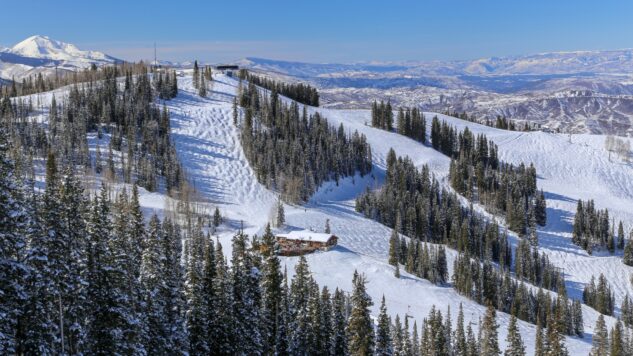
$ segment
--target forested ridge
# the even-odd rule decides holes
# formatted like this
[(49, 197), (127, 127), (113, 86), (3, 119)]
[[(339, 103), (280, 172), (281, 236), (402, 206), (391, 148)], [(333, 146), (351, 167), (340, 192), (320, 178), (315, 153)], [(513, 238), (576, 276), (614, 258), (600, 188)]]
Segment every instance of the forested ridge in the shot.
[(503, 162), (498, 159), (498, 149), (495, 143), (482, 134), (476, 136), (466, 127), (463, 131), (459, 131), (449, 124), (434, 117), (431, 126), (431, 140), (433, 148), (452, 158), (449, 173), (451, 187), (472, 201), (481, 203), (488, 211), (505, 217), (508, 228), (524, 236), (529, 235), (533, 243), (537, 245), (536, 225), (546, 225), (546, 202), (543, 192), (537, 190), (536, 181), (537, 171), (531, 163), (528, 168), (522, 163), (517, 166)]
[(256, 75), (249, 72), (245, 69), (241, 69), (238, 74), (239, 78), (255, 85), (269, 90), (273, 93), (284, 96), (303, 104), (318, 107), (319, 105), (319, 95), (317, 89), (307, 84), (301, 83), (287, 83), (261, 76)]
[[(358, 172), (361, 176), (370, 172), (372, 168), (371, 149), (364, 135), (354, 132), (350, 134), (341, 125), (337, 128), (329, 124), (326, 118), (317, 113), (308, 116), (305, 106), (302, 111), (296, 101), (285, 105), (274, 90), (270, 95), (263, 93), (250, 81), (246, 87), (240, 86), (237, 102), (244, 110), (240, 137), (245, 154), (256, 173), (258, 180), (268, 188), (279, 191), (284, 200), (295, 203), (307, 201), (320, 185), (327, 180), (334, 180), (338, 182), (341, 178), (352, 176)], [(235, 108), (235, 118), (237, 123), (237, 108)]]
[[(51, 152), (55, 153), (61, 163), (83, 168), (85, 172), (92, 172), (113, 181), (134, 182), (150, 191), (156, 191), (162, 183), (167, 192), (177, 192), (185, 182), (184, 174), (171, 139), (169, 113), (166, 108), (159, 105), (157, 98), (169, 99), (176, 96), (178, 91), (175, 72), (157, 73), (150, 77), (147, 68), (137, 67), (122, 73), (118, 67), (104, 67), (87, 82), (71, 84), (67, 95), (59, 98), (53, 96), (47, 114), (47, 126), (38, 121), (35, 115), (36, 105), (33, 97), (11, 99), (5, 96), (0, 102), (0, 117), (12, 144), (10, 152), (20, 173), (34, 177), (34, 161), (43, 159)], [(103, 146), (97, 144), (95, 151), (91, 154), (88, 142), (88, 133), (95, 133), (100, 141), (106, 134), (109, 138)]]
[[(0, 233), (0, 291), (3, 297), (0, 301), (0, 351), (4, 354), (170, 354), (215, 355), (250, 354), (331, 355), (404, 354), (437, 355), (454, 349), (475, 356), (481, 349), (498, 350), (497, 331), (494, 310), (488, 309), (477, 337), (470, 325), (465, 326), (463, 311), (459, 310), (456, 327), (452, 327), (451, 316), (432, 308), (428, 318), (411, 326), (407, 316), (390, 318), (383, 298), (376, 326), (369, 315), (373, 302), (366, 292), (366, 278), (355, 272), (351, 293), (320, 287), (314, 280), (304, 257), (300, 257), (291, 280), (282, 268), (280, 259), (273, 253), (274, 236), (268, 226), (263, 236), (250, 238), (239, 231), (233, 236), (230, 264), (220, 243), (204, 232), (200, 219), (186, 219), (183, 226), (168, 216), (162, 221), (154, 214), (145, 225), (136, 186), (131, 190), (111, 191), (105, 185), (94, 195), (87, 194), (71, 167), (61, 168), (52, 152), (47, 158), (46, 189), (41, 193), (24, 184), (7, 154), (7, 135), (0, 129)], [(522, 346), (516, 325), (512, 323), (513, 347)]]

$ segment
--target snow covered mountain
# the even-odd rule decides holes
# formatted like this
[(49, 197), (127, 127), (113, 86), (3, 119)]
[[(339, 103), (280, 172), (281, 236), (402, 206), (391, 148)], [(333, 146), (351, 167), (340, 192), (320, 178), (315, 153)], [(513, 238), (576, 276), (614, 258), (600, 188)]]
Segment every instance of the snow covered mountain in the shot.
[[(362, 177), (358, 176), (324, 184), (306, 205), (298, 206), (285, 205), (288, 228), (321, 229), (327, 219), (339, 239), (339, 246), (328, 252), (320, 252), (307, 256), (314, 278), (322, 285), (351, 291), (351, 276), (356, 269), (368, 277), (368, 291), (375, 303), (371, 310), (373, 316), (377, 316), (380, 297), (385, 296), (390, 313), (408, 316), (418, 321), (426, 317), (433, 306), (443, 311), (450, 307), (453, 313), (463, 304), (466, 322), (476, 324), (485, 311), (484, 307), (457, 293), (450, 285), (438, 286), (404, 271), (401, 278), (393, 277), (393, 266), (388, 264), (388, 241), (391, 229), (356, 212), (354, 208), (354, 198), (368, 187), (375, 188), (383, 185), (388, 151), (392, 147), (398, 155), (410, 157), (418, 168), (426, 164), (442, 184), (446, 184), (451, 159), (432, 148), (403, 136), (366, 125), (372, 119), (369, 110), (349, 110), (309, 107), (309, 112), (319, 112), (336, 126), (343, 124), (346, 130), (357, 130), (365, 135), (372, 148), (373, 174)], [(583, 288), (592, 277), (604, 273), (613, 288), (616, 306), (620, 304), (626, 295), (633, 295), (633, 287), (628, 279), (633, 268), (623, 265), (619, 255), (590, 254), (570, 242), (573, 218), (577, 199), (594, 199), (598, 208), (608, 208), (610, 216), (625, 223), (628, 232), (633, 226), (633, 167), (630, 163), (610, 158), (604, 147), (605, 135), (573, 135), (571, 139), (566, 135), (538, 132), (514, 132), (495, 129), (439, 114), (441, 119), (461, 130), (467, 127), (476, 134), (484, 134), (498, 144), (500, 159), (515, 164), (533, 162), (538, 172), (538, 186), (543, 188), (547, 197), (547, 225), (539, 230), (539, 252), (546, 254), (557, 267), (564, 268), (567, 292), (572, 299), (582, 299)], [(179, 96), (164, 103), (169, 110), (175, 146), (190, 180), (194, 182), (201, 197), (221, 210), (226, 222), (217, 232), (226, 255), (231, 256), (230, 240), (243, 220), (246, 234), (260, 234), (277, 202), (277, 195), (259, 183), (240, 143), (240, 130), (233, 122), (233, 102), (239, 85), (236, 79), (216, 73), (210, 85), (209, 97), (200, 98), (189, 75), (178, 78)], [(593, 309), (583, 305), (585, 338), (566, 337), (565, 344), (572, 355), (588, 355), (598, 313)], [(141, 204), (146, 212), (167, 216), (171, 198), (162, 193), (141, 190)], [(536, 326), (519, 320), (519, 327), (529, 355), (534, 353)], [(111, 134), (105, 133), (101, 139), (94, 133), (89, 137), (91, 154), (94, 158), (97, 146), (106, 147)], [(509, 314), (498, 313), (499, 341), (504, 348)], [(51, 100), (53, 93), (58, 99), (69, 93), (66, 87), (38, 95), (45, 102)], [(294, 257), (283, 257), (282, 262), (291, 274), (298, 259)], [(447, 257), (450, 270), (457, 253), (449, 248)], [(37, 112), (42, 123), (48, 119), (46, 109)], [(515, 249), (520, 238), (511, 232), (511, 243)], [(615, 318), (606, 317), (609, 327), (615, 323)], [(427, 118), (436, 114), (427, 112)]]
[(87, 51), (81, 50), (74, 45), (52, 39), (46, 36), (35, 35), (28, 38), (9, 48), (0, 49), (0, 78), (9, 80), (13, 78), (19, 80), (30, 75), (41, 73), (44, 75), (54, 74), (55, 70), (62, 71), (71, 71), (87, 67), (94, 64), (99, 66), (121, 62), (122, 61), (98, 51)]
[(376, 62), (345, 64), (315, 64), (272, 60), (257, 58), (248, 58), (241, 61), (242, 65), (253, 69), (309, 81), (320, 87), (323, 102), (327, 107), (346, 108), (366, 108), (375, 100), (388, 99), (399, 105), (418, 106), (424, 110), (437, 111), (464, 111), (482, 118), (493, 118), (500, 114), (518, 120), (530, 121), (553, 128), (577, 132), (633, 134), (633, 108), (630, 104), (633, 98), (633, 49), (612, 51), (590, 51), (545, 53), (525, 56), (480, 59), (470, 61), (396, 62)]

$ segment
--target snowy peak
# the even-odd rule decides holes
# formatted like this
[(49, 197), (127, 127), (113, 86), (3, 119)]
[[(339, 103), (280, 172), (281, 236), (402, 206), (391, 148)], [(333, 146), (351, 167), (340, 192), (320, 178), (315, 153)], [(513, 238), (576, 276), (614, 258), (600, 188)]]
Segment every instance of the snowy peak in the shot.
[(47, 36), (36, 35), (28, 38), (20, 42), (8, 50), (8, 52), (17, 55), (32, 58), (48, 59), (62, 61), (85, 62), (115, 62), (116, 59), (98, 51), (83, 51), (76, 47), (75, 45), (51, 39)]
[(13, 78), (19, 81), (31, 75), (41, 74), (45, 76), (64, 71), (73, 71), (88, 67), (93, 64), (100, 66), (123, 62), (122, 61), (98, 51), (85, 51), (72, 44), (52, 39), (46, 36), (36, 35), (23, 40), (10, 48), (0, 48), (0, 78), (9, 80)]

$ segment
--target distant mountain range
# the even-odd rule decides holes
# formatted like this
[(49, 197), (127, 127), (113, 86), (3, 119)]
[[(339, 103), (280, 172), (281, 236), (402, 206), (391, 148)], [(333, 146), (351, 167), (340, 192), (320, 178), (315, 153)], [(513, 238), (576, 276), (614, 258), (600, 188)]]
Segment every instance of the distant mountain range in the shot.
[(121, 62), (121, 60), (97, 51), (85, 51), (78, 49), (75, 45), (51, 39), (46, 36), (35, 35), (28, 38), (10, 48), (0, 49), (0, 79), (12, 80), (12, 78), (19, 80), (30, 75), (41, 73), (44, 75), (54, 74), (55, 70), (60, 71), (71, 71), (87, 67), (93, 64), (100, 65), (106, 65)]
[(319, 87), (324, 106), (338, 108), (366, 108), (375, 100), (391, 100), (395, 105), (417, 106), (427, 111), (464, 111), (481, 119), (492, 119), (499, 115), (522, 121), (530, 121), (552, 129), (575, 132), (608, 133), (633, 135), (633, 49), (612, 51), (555, 52), (524, 56), (479, 59), (470, 61), (396, 62), (376, 62), (345, 64), (316, 64), (273, 60), (257, 58), (247, 58), (239, 62), (243, 66), (275, 76), (311, 82)]

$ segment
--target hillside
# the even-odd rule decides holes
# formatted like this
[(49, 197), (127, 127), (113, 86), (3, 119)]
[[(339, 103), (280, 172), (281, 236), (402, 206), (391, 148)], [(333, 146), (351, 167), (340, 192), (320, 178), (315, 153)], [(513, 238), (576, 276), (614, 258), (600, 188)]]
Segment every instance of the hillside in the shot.
[[(347, 130), (357, 130), (365, 135), (372, 147), (373, 173), (364, 177), (346, 178), (337, 185), (333, 182), (325, 183), (307, 204), (299, 206), (285, 205), (287, 229), (310, 228), (321, 231), (328, 219), (333, 232), (339, 237), (339, 245), (333, 251), (316, 253), (306, 256), (316, 281), (331, 288), (340, 287), (350, 293), (353, 270), (364, 273), (368, 279), (368, 292), (373, 300), (372, 315), (377, 317), (380, 298), (385, 295), (390, 314), (409, 315), (418, 321), (423, 320), (434, 305), (444, 313), (449, 306), (453, 317), (462, 303), (467, 322), (477, 323), (486, 308), (458, 294), (450, 285), (438, 286), (402, 271), (401, 279), (393, 277), (393, 267), (387, 263), (390, 229), (355, 212), (353, 199), (368, 187), (377, 188), (383, 184), (388, 150), (393, 147), (398, 155), (409, 156), (418, 167), (427, 164), (441, 183), (447, 185), (449, 159), (430, 147), (396, 134), (370, 127), (370, 113), (366, 110), (346, 110), (310, 108), (310, 112), (320, 111), (333, 125), (343, 124)], [(633, 166), (614, 158), (610, 160), (603, 148), (605, 136), (595, 135), (572, 135), (570, 143), (568, 136), (538, 132), (514, 132), (499, 130), (439, 114), (441, 119), (461, 129), (467, 126), (475, 133), (484, 133), (498, 144), (501, 159), (512, 163), (533, 162), (537, 168), (539, 187), (544, 189), (548, 203), (548, 225), (539, 230), (540, 250), (548, 255), (555, 265), (564, 269), (569, 295), (576, 300), (582, 298), (583, 287), (593, 275), (605, 274), (613, 288), (618, 307), (626, 294), (633, 294), (629, 278), (632, 268), (622, 265), (620, 257), (596, 253), (593, 257), (570, 242), (571, 227), (577, 199), (595, 199), (598, 208), (608, 208), (612, 217), (624, 221), (627, 232), (633, 225), (633, 183), (630, 178), (633, 173)], [(193, 87), (190, 75), (178, 78), (179, 93), (177, 97), (165, 103), (170, 112), (172, 135), (180, 160), (184, 164), (189, 179), (209, 206), (219, 208), (226, 219), (218, 232), (226, 256), (231, 256), (230, 239), (243, 223), (245, 233), (261, 235), (277, 202), (277, 196), (258, 182), (241, 148), (239, 130), (233, 125), (232, 104), (238, 85), (236, 79), (216, 74), (209, 87), (209, 95), (202, 99)], [(588, 354), (597, 312), (583, 305), (585, 338), (566, 337), (566, 344), (571, 354)], [(164, 216), (171, 200), (164, 193), (141, 190), (140, 202), (147, 216), (153, 212)], [(533, 353), (535, 325), (519, 321), (519, 327), (529, 353)], [(509, 316), (499, 312), (499, 340), (503, 348)], [(91, 154), (94, 158), (97, 141), (102, 148), (107, 145), (109, 134), (100, 140), (92, 134), (89, 138)], [(281, 261), (292, 275), (298, 258), (289, 256)], [(52, 98), (53, 92), (31, 96), (34, 102), (46, 103)], [(450, 272), (457, 254), (449, 248), (447, 257)], [(67, 95), (68, 87), (54, 91), (57, 98)], [(46, 109), (40, 108), (37, 112), (43, 122), (47, 119)], [(516, 247), (518, 238), (511, 233), (511, 244)], [(90, 187), (97, 189), (98, 183), (87, 179)], [(606, 317), (608, 325), (613, 325), (614, 318)], [(426, 112), (428, 120), (435, 114)], [(482, 207), (475, 208), (485, 215)]]
[[(329, 218), (332, 229), (340, 238), (340, 245), (334, 251), (309, 255), (308, 260), (317, 280), (330, 286), (348, 286), (354, 269), (359, 269), (368, 275), (370, 293), (376, 302), (384, 292), (391, 313), (409, 313), (417, 319), (425, 316), (432, 305), (445, 307), (448, 303), (453, 311), (463, 302), (473, 322), (481, 315), (483, 308), (460, 296), (450, 288), (436, 286), (410, 275), (398, 280), (392, 277), (392, 267), (386, 264), (390, 229), (362, 217), (354, 211), (354, 197), (366, 187), (378, 187), (383, 179), (387, 150), (393, 147), (399, 155), (409, 155), (417, 165), (428, 164), (437, 178), (444, 179), (448, 171), (448, 158), (430, 148), (404, 137), (369, 127), (369, 112), (360, 110), (309, 109), (319, 111), (333, 123), (343, 123), (348, 130), (358, 130), (366, 135), (373, 149), (374, 176), (344, 180), (340, 185), (325, 184), (306, 206), (286, 206), (287, 224), (292, 228), (312, 228), (320, 230)], [(616, 290), (617, 304), (631, 289), (628, 279), (628, 267), (622, 265), (618, 257), (589, 256), (582, 250), (569, 242), (571, 228), (570, 220), (575, 210), (575, 199), (595, 198), (597, 206), (609, 208), (617, 218), (632, 223), (633, 217), (627, 207), (633, 204), (633, 188), (629, 179), (632, 167), (621, 163), (608, 161), (607, 154), (601, 150), (603, 136), (574, 135), (571, 144), (567, 142), (567, 136), (541, 133), (520, 133), (497, 130), (442, 116), (446, 120), (460, 127), (467, 125), (475, 132), (484, 132), (499, 144), (502, 159), (515, 163), (533, 161), (539, 173), (539, 186), (544, 188), (548, 199), (548, 225), (539, 232), (542, 248), (564, 270), (571, 296), (580, 299), (583, 286), (593, 274), (605, 273)], [(246, 233), (261, 233), (276, 202), (276, 196), (257, 182), (240, 148), (236, 128), (232, 126), (231, 104), (237, 85), (233, 79), (216, 75), (209, 98), (199, 99), (188, 78), (181, 79), (179, 96), (168, 103), (171, 113), (177, 148), (196, 187), (221, 209), (235, 229), (244, 220)], [(568, 347), (573, 353), (586, 354), (590, 345), (590, 337), (583, 340), (567, 338)], [(594, 311), (585, 308), (585, 332), (591, 334), (596, 315)], [(521, 323), (529, 347), (533, 347), (533, 325)], [(228, 242), (233, 230), (220, 233), (223, 240)], [(286, 258), (289, 268), (296, 263), (296, 258)], [(508, 316), (500, 316), (502, 325), (506, 325)], [(449, 269), (455, 255), (451, 252), (449, 256)], [(563, 153), (556, 156), (546, 152)]]

